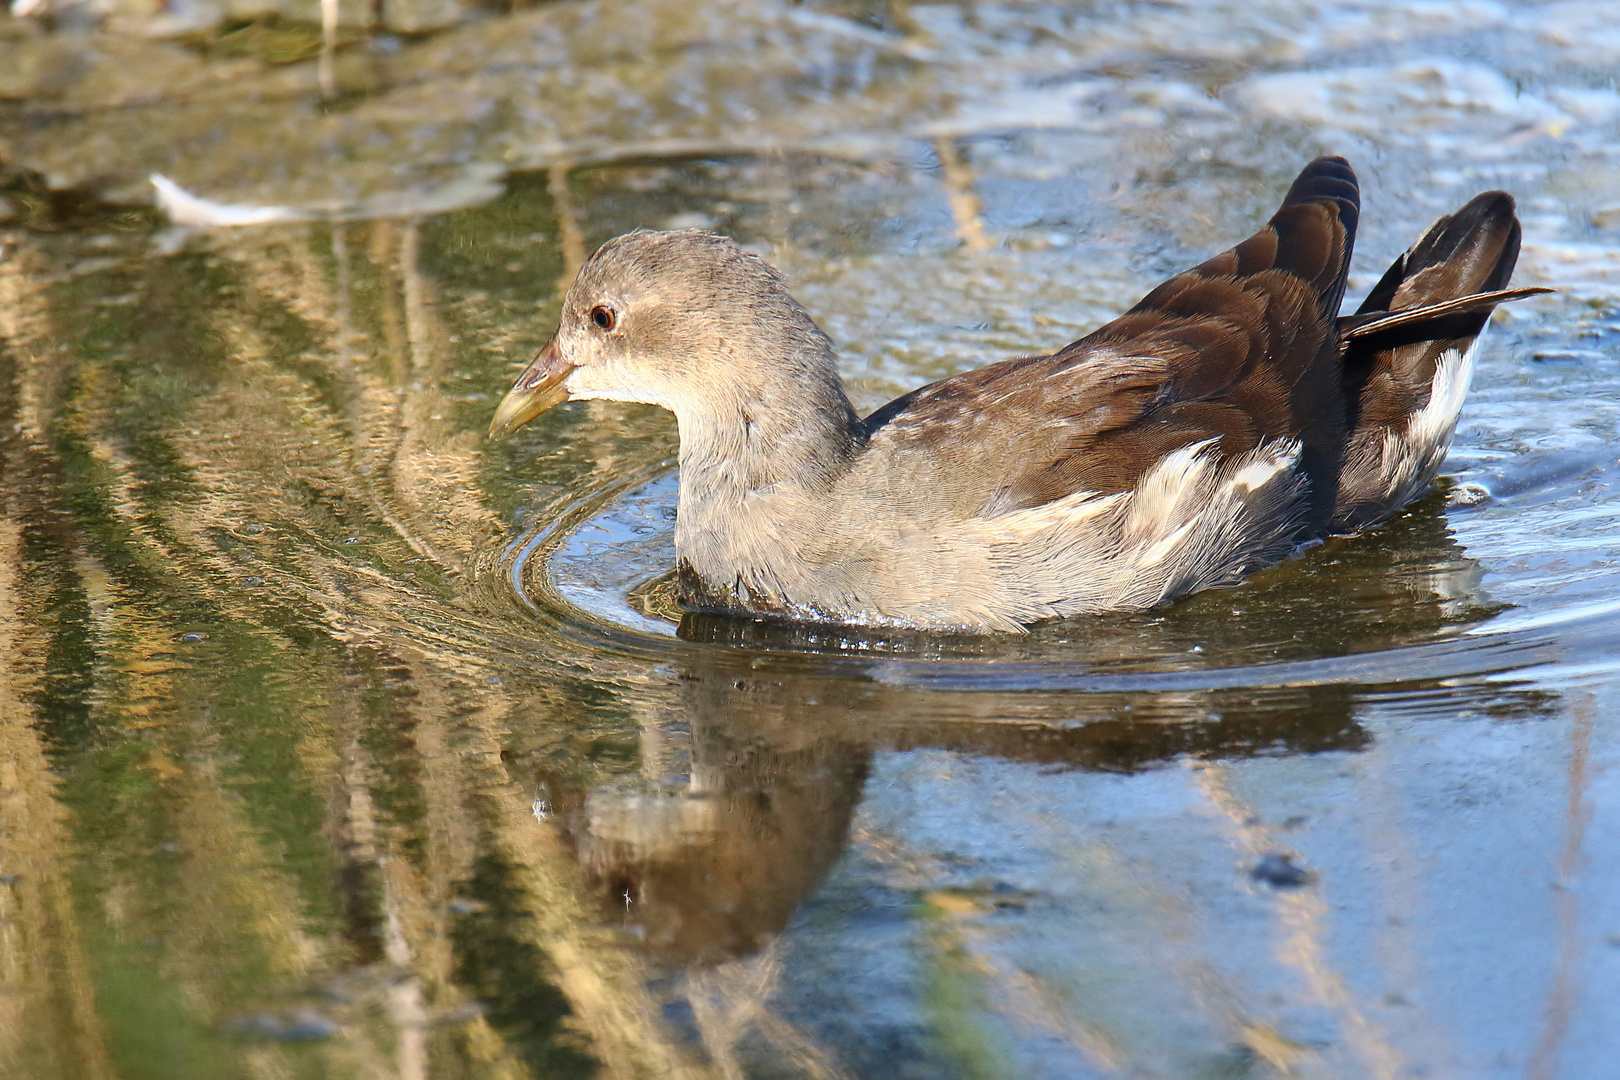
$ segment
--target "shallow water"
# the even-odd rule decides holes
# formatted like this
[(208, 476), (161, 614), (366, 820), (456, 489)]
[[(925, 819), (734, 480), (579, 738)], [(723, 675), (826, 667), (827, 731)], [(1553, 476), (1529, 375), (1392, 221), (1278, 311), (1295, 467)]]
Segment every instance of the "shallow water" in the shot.
[[(0, 1071), (9, 1076), (1378, 1077), (1608, 1077), (1620, 1048), (1620, 315), (1620, 41), (1602, 4), (1273, 4), (771, 6), (545, 6), (404, 45), (333, 111), (312, 110), (292, 67), (225, 93), (201, 81), (151, 101), (92, 82), (0, 109), (14, 162), (78, 187), (0, 232), (0, 875)], [(767, 254), (836, 341), (860, 409), (951, 371), (1062, 345), (1263, 221), (1300, 164), (1323, 150), (1349, 155), (1365, 186), (1353, 291), (1364, 290), (1432, 218), (1491, 186), (1517, 195), (1526, 231), (1517, 282), (1561, 289), (1497, 315), (1440, 489), (1389, 524), (1161, 611), (1046, 625), (1021, 638), (882, 635), (682, 616), (669, 599), (676, 433), (651, 407), (570, 403), (496, 445), (481, 436), (500, 393), (553, 329), (559, 286), (593, 245), (632, 226), (713, 226)], [(149, 211), (104, 206), (155, 168), (217, 201), (283, 206), (293, 221), (217, 231), (177, 230)]]

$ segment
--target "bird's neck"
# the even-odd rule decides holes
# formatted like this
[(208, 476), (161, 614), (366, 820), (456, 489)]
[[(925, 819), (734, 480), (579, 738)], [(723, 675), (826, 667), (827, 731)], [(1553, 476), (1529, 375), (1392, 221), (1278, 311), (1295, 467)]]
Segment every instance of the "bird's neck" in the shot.
[(729, 385), (711, 387), (698, 404), (676, 410), (680, 432), (683, 505), (689, 494), (707, 499), (739, 499), (787, 486), (815, 490), (841, 475), (862, 442), (859, 421), (848, 399), (829, 346), (823, 345), (789, 361), (745, 366), (743, 374)]
[(714, 584), (750, 578), (801, 545), (819, 506), (865, 444), (858, 419), (846, 395), (829, 344), (818, 333), (794, 354), (776, 353), (768, 363), (736, 365), (740, 377), (725, 386), (712, 387), (702, 400), (676, 410), (680, 434), (680, 496), (676, 535), (677, 554), (683, 563)]

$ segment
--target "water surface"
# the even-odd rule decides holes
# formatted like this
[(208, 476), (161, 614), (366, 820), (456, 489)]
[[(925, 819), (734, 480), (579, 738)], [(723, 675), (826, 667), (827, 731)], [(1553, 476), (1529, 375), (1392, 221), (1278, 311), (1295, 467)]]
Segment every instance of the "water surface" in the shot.
[[(549, 5), (403, 44), (333, 109), (315, 108), (296, 68), (267, 68), (229, 95), (203, 80), (140, 97), (89, 79), (0, 109), (22, 212), (0, 236), (0, 959), (0, 1071), (21, 1077), (1607, 1077), (1620, 1050), (1620, 629), (1620, 44), (1600, 3), (1271, 4), (1207, 5)], [(560, 286), (594, 245), (631, 227), (715, 227), (770, 257), (837, 343), (858, 408), (951, 372), (1063, 345), (1264, 221), (1300, 165), (1320, 151), (1349, 155), (1365, 187), (1353, 291), (1364, 290), (1433, 217), (1494, 186), (1518, 196), (1526, 234), (1517, 282), (1561, 289), (1497, 315), (1442, 485), (1389, 524), (1161, 611), (1049, 624), (1022, 638), (888, 635), (685, 616), (669, 601), (675, 426), (652, 407), (574, 402), (495, 445), (481, 435), (500, 393), (553, 329)], [(281, 207), (289, 221), (185, 231), (140, 206), (152, 168), (219, 202)]]

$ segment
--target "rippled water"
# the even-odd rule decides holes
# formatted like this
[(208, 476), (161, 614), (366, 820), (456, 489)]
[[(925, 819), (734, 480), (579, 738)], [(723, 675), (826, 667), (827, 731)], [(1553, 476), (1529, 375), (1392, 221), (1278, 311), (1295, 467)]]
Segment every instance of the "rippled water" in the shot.
[[(1274, 4), (1190, 5), (550, 5), (408, 44), (335, 111), (197, 81), (172, 100), (113, 94), (97, 68), (53, 103), (0, 107), (0, 150), (81, 193), (28, 202), (0, 242), (0, 1073), (10, 1076), (787, 1077), (1609, 1077), (1620, 1054), (1620, 287), (1620, 38), (1603, 3)], [(1264, 220), (1301, 163), (1323, 150), (1349, 155), (1365, 185), (1354, 292), (1437, 216), (1491, 186), (1518, 196), (1526, 234), (1517, 282), (1561, 289), (1497, 315), (1441, 488), (1387, 525), (1161, 611), (1046, 625), (1021, 638), (884, 636), (683, 616), (671, 598), (674, 425), (647, 406), (570, 403), (498, 445), (481, 436), (499, 394), (552, 330), (559, 288), (592, 245), (633, 226), (712, 226), (768, 255), (836, 341), (860, 409), (940, 375), (1066, 343)], [(204, 233), (91, 199), (93, 157), (111, 198), (159, 168), (208, 198), (283, 206), (296, 221)]]

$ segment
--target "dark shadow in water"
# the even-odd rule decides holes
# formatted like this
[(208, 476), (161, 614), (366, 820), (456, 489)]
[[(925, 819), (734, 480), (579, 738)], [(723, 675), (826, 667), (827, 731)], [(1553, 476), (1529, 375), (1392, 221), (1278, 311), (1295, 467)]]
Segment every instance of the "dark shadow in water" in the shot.
[[(596, 888), (653, 952), (674, 963), (715, 963), (752, 953), (785, 929), (797, 908), (816, 890), (840, 855), (875, 752), (931, 749), (1052, 767), (1124, 772), (1148, 769), (1187, 755), (1208, 759), (1361, 750), (1371, 741), (1355, 714), (1367, 691), (1351, 682), (1308, 685), (1076, 692), (971, 687), (942, 692), (857, 677), (828, 657), (829, 646), (919, 654), (932, 647), (959, 660), (979, 649), (984, 660), (1055, 661), (1115, 669), (1124, 656), (1156, 669), (1197, 670), (1286, 658), (1319, 659), (1398, 648), (1483, 617), (1492, 609), (1477, 588), (1479, 569), (1452, 540), (1436, 500), (1370, 536), (1329, 545), (1249, 586), (1201, 598), (1164, 612), (1042, 628), (1028, 637), (946, 641), (892, 637), (852, 640), (848, 630), (687, 617), (681, 636), (713, 647), (688, 651), (668, 733), (691, 738), (687, 773), (647, 779), (641, 786), (564, 790), (544, 776), (553, 808)], [(1541, 711), (1543, 696), (1481, 686), (1482, 712)], [(1443, 673), (1412, 670), (1401, 684), (1416, 693)]]

